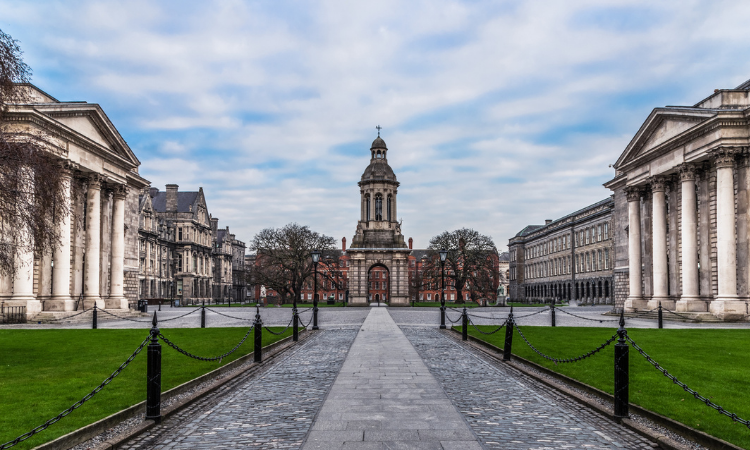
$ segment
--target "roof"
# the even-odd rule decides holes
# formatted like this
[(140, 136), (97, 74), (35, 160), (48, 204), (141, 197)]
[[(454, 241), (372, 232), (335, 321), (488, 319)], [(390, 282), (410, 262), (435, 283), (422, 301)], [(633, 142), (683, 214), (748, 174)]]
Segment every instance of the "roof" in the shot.
[(614, 201), (612, 197), (607, 197), (607, 198), (585, 207), (567, 215), (557, 219), (545, 225), (528, 225), (516, 235), (516, 237), (525, 236), (530, 234), (540, 229), (547, 227), (553, 227), (563, 221), (567, 219), (575, 216), (587, 210), (595, 208), (610, 203), (614, 204)]
[(379, 149), (377, 148), (383, 149), (387, 149), (386, 143), (384, 141), (379, 135), (373, 142), (371, 146), (371, 149)]
[(383, 160), (376, 160), (371, 163), (368, 166), (364, 171), (361, 180), (365, 181), (373, 179), (377, 180), (380, 179), (384, 179), (394, 181), (396, 181), (396, 177), (394, 172), (392, 168)]
[(735, 90), (750, 90), (750, 80), (748, 80), (746, 81), (735, 88)]
[(410, 254), (410, 256), (412, 256), (419, 260), (423, 258), (427, 258), (431, 251), (426, 249), (414, 249)]
[[(181, 213), (186, 212), (191, 212), (190, 207), (194, 204), (199, 193), (198, 191), (188, 192), (181, 192), (177, 191), (177, 197), (178, 203), (177, 208), (177, 212)], [(159, 191), (153, 198), (152, 203), (155, 210), (159, 212), (166, 212), (166, 196), (167, 192), (163, 192)]]
[(499, 262), (509, 262), (510, 260), (509, 252), (503, 252), (499, 254), (498, 258)]

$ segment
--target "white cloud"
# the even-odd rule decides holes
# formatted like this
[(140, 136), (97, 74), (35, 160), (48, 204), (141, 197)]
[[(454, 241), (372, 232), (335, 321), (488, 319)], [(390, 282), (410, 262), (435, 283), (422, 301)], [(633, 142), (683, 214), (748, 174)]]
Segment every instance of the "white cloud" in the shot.
[(211, 212), (247, 242), (261, 228), (297, 221), (334, 236), (351, 238), (359, 212), (357, 182), (369, 159), (368, 146), (379, 123), (390, 147), (389, 160), (399, 178), (399, 215), (404, 217), (403, 231), (423, 247), (430, 236), (447, 229), (470, 226), (494, 237), (499, 246), (527, 224), (561, 216), (609, 195), (600, 184), (612, 173), (606, 166), (615, 160), (652, 107), (668, 104), (693, 104), (718, 87), (732, 87), (750, 77), (750, 61), (743, 57), (750, 49), (746, 4), (726, 1), (579, 1), (467, 2), (444, 0), (364, 3), (343, 1), (246, 3), (158, 2), (105, 3), (92, 1), (22, 3), (0, 0), (0, 28), (21, 40), (37, 84), (60, 99), (81, 99), (101, 103), (143, 163), (140, 171), (158, 187), (175, 181), (185, 190), (204, 186)]

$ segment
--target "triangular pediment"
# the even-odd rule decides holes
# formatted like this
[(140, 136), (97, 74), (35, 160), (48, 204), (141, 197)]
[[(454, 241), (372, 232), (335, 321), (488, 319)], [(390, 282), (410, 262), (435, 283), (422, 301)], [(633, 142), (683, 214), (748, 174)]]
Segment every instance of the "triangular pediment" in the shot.
[(100, 130), (95, 125), (90, 116), (66, 116), (64, 117), (56, 117), (56, 120), (64, 124), (70, 128), (103, 146), (111, 150), (113, 149), (113, 145), (108, 141)]
[(615, 168), (620, 167), (635, 159), (659, 149), (681, 135), (716, 115), (716, 111), (711, 111), (689, 108), (657, 108), (651, 113), (615, 164)]

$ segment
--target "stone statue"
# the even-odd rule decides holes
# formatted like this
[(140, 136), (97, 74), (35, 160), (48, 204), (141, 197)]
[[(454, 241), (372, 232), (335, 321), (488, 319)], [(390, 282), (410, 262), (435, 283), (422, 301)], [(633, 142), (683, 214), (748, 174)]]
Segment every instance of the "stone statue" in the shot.
[(264, 285), (262, 285), (260, 291), (260, 296), (261, 298), (265, 298), (266, 296), (266, 289)]

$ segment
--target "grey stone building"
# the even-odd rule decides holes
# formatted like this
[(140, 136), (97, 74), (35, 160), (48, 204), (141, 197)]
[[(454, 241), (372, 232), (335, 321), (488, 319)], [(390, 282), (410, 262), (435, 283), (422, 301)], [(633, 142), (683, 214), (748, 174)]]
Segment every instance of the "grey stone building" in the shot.
[(361, 199), (361, 215), (350, 247), (347, 252), (349, 259), (349, 277), (350, 305), (369, 305), (368, 290), (371, 275), (385, 273), (385, 279), (379, 281), (388, 285), (388, 292), (384, 294), (384, 300), (393, 306), (409, 306), (408, 258), (411, 251), (407, 246), (397, 218), (397, 191), (400, 184), (387, 160), (387, 145), (379, 135), (371, 144), (371, 160), (364, 172), (359, 183)]
[[(247, 288), (245, 265), (245, 255), (246, 245), (232, 234), (228, 228), (215, 230), (214, 263), (214, 298), (225, 300), (230, 299), (235, 302), (244, 301), (246, 296)], [(211, 222), (218, 224), (218, 219), (214, 218)]]
[[(98, 104), (83, 102), (61, 102), (35, 86), (28, 84), (18, 86), (28, 91), (29, 100), (22, 104), (8, 104), (4, 116), (7, 133), (44, 133), (50, 142), (49, 151), (57, 156), (66, 184), (69, 212), (59, 225), (61, 235), (66, 236), (52, 253), (40, 255), (33, 251), (20, 251), (16, 256), (15, 273), (0, 276), (0, 302), (5, 306), (21, 306), (26, 308), (27, 316), (32, 317), (44, 311), (62, 312), (94, 307), (124, 310), (137, 299), (138, 251), (138, 192), (150, 183), (138, 174), (140, 161)], [(23, 234), (26, 230), (12, 230)]]
[(698, 316), (709, 314), (727, 320), (744, 319), (750, 311), (750, 221), (749, 215), (750, 181), (750, 80), (733, 89), (719, 89), (693, 106), (671, 106), (654, 109), (614, 164), (615, 177), (604, 185), (614, 192), (615, 214), (615, 295), (617, 304), (628, 310), (654, 309), (660, 302), (663, 307)]
[(613, 304), (613, 240), (612, 232), (614, 199), (608, 198), (556, 220), (547, 220), (544, 225), (529, 225), (509, 240), (509, 294), (511, 301), (532, 302), (554, 299), (573, 300), (586, 304)]

